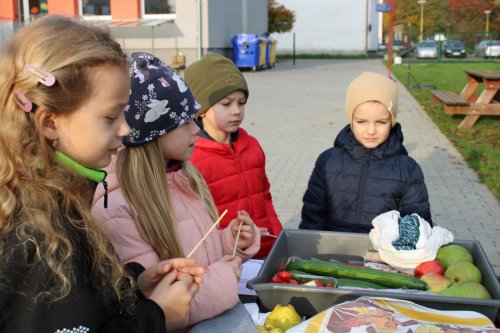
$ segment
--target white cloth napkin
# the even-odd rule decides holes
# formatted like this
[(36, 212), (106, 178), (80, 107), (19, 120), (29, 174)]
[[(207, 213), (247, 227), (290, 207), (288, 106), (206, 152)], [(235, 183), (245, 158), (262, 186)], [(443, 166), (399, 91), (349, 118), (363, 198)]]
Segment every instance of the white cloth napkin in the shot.
[(396, 268), (409, 269), (413, 269), (421, 263), (427, 261), (434, 260), (440, 247), (452, 242), (454, 238), (452, 233), (446, 229), (438, 226), (431, 227), (429, 223), (416, 214), (411, 214), (418, 217), (420, 223), (419, 230), (420, 235), (415, 250), (397, 250), (391, 243), (399, 238), (399, 225), (400, 212), (393, 210), (379, 215), (372, 220), (373, 229), (369, 232), (369, 237), (373, 246), (379, 253), (381, 259), (388, 264)]

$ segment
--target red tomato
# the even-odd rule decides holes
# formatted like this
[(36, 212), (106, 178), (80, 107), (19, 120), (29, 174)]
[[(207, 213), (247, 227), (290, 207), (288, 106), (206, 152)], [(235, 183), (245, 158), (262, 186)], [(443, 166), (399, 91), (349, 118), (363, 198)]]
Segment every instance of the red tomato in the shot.
[(289, 282), (291, 278), (291, 276), (290, 272), (286, 271), (282, 271), (278, 273), (277, 274), (278, 278), (283, 282)]
[(272, 282), (275, 283), (280, 283), (282, 282), (278, 276), (276, 275), (272, 277)]
[(323, 287), (324, 285), (324, 283), (322, 281), (318, 280), (314, 280), (316, 284), (316, 286)]
[(327, 282), (326, 287), (333, 288), (334, 288), (334, 284), (332, 283), (328, 283)]
[(299, 284), (298, 281), (294, 280), (295, 279), (290, 279), (289, 284), (292, 285), (298, 285)]

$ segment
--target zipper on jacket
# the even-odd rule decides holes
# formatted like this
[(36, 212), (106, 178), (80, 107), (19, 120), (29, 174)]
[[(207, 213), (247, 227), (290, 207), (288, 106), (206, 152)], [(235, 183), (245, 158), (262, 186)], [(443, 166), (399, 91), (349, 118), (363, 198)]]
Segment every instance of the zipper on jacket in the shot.
[(362, 204), (364, 200), (367, 176), (369, 170), (369, 166), (371, 157), (371, 151), (370, 151), (363, 162), (361, 173), (360, 182), (358, 189), (358, 197), (357, 204), (355, 212), (354, 227), (355, 231), (358, 231), (362, 221)]
[(245, 175), (242, 171), (241, 163), (239, 155), (236, 151), (235, 147), (234, 147), (233, 143), (230, 143), (231, 151), (233, 154), (236, 160), (238, 166), (239, 174), (244, 178), (242, 184), (243, 182), (245, 192), (246, 194), (247, 202), (247, 206), (251, 209), (249, 210), (253, 210), (252, 203), (251, 199), (250, 201), (250, 196), (247, 179), (246, 179)]

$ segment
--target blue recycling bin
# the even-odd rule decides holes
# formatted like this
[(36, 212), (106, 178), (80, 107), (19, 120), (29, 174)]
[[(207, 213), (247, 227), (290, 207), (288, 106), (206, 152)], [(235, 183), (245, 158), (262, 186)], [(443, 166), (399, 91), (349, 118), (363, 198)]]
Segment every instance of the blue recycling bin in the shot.
[(261, 38), (255, 34), (245, 34), (241, 33), (243, 34), (238, 34), (232, 37), (231, 42), (233, 46), (233, 61), (238, 68), (249, 68), (254, 71), (260, 68), (261, 50), (260, 48)]

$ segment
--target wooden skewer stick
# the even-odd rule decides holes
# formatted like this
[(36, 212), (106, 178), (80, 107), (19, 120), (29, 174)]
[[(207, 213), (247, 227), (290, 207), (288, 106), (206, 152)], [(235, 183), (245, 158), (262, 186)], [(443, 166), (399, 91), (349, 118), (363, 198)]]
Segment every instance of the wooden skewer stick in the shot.
[(237, 234), (235, 240), (235, 242), (233, 250), (232, 256), (235, 256), (237, 248), (237, 246), (241, 230), (243, 223), (241, 222), (239, 226)]
[(268, 237), (277, 238), (278, 236), (273, 235), (269, 233), (261, 233), (261, 237)]
[(218, 219), (209, 230), (197, 244), (186, 257), (186, 258), (190, 258), (191, 256), (203, 242), (206, 238), (213, 230), (219, 223), (227, 212), (227, 208), (220, 216)]

